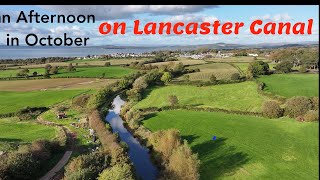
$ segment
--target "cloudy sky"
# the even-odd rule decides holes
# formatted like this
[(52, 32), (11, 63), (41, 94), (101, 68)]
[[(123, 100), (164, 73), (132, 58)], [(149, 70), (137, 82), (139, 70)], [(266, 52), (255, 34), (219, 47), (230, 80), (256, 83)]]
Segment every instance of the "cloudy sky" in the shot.
[[(244, 44), (267, 43), (292, 43), (304, 41), (319, 41), (319, 6), (261, 6), (227, 6), (223, 5), (219, 6), (184, 6), (180, 5), (174, 6), (157, 5), (117, 6), (113, 5), (99, 6), (90, 6), (87, 5), (83, 6), (0, 6), (0, 45), (6, 43), (6, 34), (10, 33), (10, 36), (16, 36), (23, 39), (28, 33), (34, 33), (40, 36), (46, 36), (49, 34), (56, 37), (66, 33), (70, 36), (90, 37), (89, 45), (177, 45), (207, 44), (216, 43), (237, 43)], [(133, 21), (137, 19), (141, 20), (142, 25), (148, 22), (175, 22), (179, 21), (186, 22), (212, 22), (216, 20), (223, 22), (231, 21), (232, 22), (244, 22), (245, 26), (240, 31), (238, 35), (225, 35), (221, 34), (217, 35), (212, 34), (204, 35), (135, 35), (132, 33)], [(312, 35), (252, 35), (249, 30), (250, 23), (255, 19), (260, 19), (264, 21), (283, 22), (307, 22), (308, 18), (314, 20)], [(35, 24), (15, 23), (17, 13), (24, 11), (27, 15), (30, 10), (34, 10), (40, 14), (75, 14), (73, 15), (82, 14), (87, 15), (94, 14), (97, 22), (88, 24)], [(98, 28), (102, 22), (127, 22), (127, 30), (125, 35), (99, 35)], [(12, 18), (10, 24), (1, 22), (3, 14), (10, 14)]]

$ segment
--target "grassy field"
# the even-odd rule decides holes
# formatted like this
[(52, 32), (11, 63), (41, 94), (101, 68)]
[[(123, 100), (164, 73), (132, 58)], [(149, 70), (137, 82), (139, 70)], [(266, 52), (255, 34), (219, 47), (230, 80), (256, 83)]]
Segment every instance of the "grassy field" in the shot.
[(147, 92), (146, 97), (137, 104), (134, 108), (160, 107), (169, 105), (168, 98), (169, 95), (176, 95), (179, 100), (179, 104), (184, 105), (191, 105), (205, 107), (209, 107), (225, 109), (230, 110), (249, 111), (254, 112), (260, 111), (262, 104), (266, 98), (266, 97), (259, 95), (257, 91), (257, 87), (256, 83), (252, 82), (245, 82), (241, 83), (209, 86), (205, 87), (187, 86), (188, 85), (180, 86), (176, 85), (168, 86), (157, 88), (153, 88), (151, 92)]
[(71, 98), (77, 95), (85, 92), (89, 90), (49, 90), (47, 91), (36, 91), (22, 92), (0, 91), (0, 114), (4, 114), (8, 113), (15, 112), (27, 106), (34, 107), (50, 106), (52, 105)]
[[(220, 113), (200, 112), (176, 110), (174, 111), (164, 111), (156, 114), (143, 122), (146, 127), (153, 131), (164, 129), (175, 128), (181, 131), (182, 138), (187, 139), (191, 146), (192, 150), (198, 154), (201, 162), (200, 169), (200, 175), (202, 180), (215, 179), (315, 179), (319, 179), (319, 138), (319, 123), (301, 123), (291, 119), (267, 119), (251, 116), (245, 116)], [(218, 137), (214, 142), (212, 139), (213, 135)]]
[(92, 144), (87, 142), (91, 140), (91, 138), (87, 136), (89, 135), (89, 129), (80, 128), (76, 128), (73, 126), (71, 126), (72, 121), (73, 122), (77, 123), (79, 119), (80, 119), (84, 118), (79, 111), (78, 111), (74, 109), (69, 109), (64, 113), (66, 113), (68, 117), (64, 119), (57, 119), (56, 114), (53, 109), (46, 112), (41, 115), (44, 120), (57, 123), (65, 126), (69, 128), (71, 131), (76, 133), (77, 135), (77, 139), (76, 144), (79, 146), (89, 146)]
[(51, 76), (53, 77), (93, 77), (91, 78), (98, 77), (102, 77), (102, 74), (105, 73), (105, 78), (120, 78), (131, 73), (135, 72), (137, 70), (115, 66), (111, 66), (109, 67), (92, 67), (80, 68), (76, 68), (76, 71), (74, 72), (68, 72), (64, 69), (60, 70), (58, 74), (54, 75)]
[[(232, 74), (235, 73), (239, 73), (238, 70), (229, 64), (225, 63), (213, 63), (209, 64), (206, 64), (198, 65), (187, 67), (187, 69), (200, 69), (200, 72), (190, 73), (186, 75), (189, 75), (191, 81), (194, 80), (209, 81), (211, 76), (212, 75), (213, 75), (219, 80), (230, 80)], [(184, 77), (179, 77), (182, 78)]]
[(265, 91), (270, 92), (277, 95), (283, 96), (289, 98), (289, 97), (298, 96), (309, 96), (307, 97), (315, 96), (319, 96), (319, 74), (272, 74), (274, 75), (266, 76), (262, 76), (257, 80), (264, 82), (266, 85)]
[(185, 59), (182, 60), (181, 58), (180, 60), (176, 61), (160, 62), (155, 63), (151, 63), (151, 65), (156, 66), (162, 65), (166, 65), (170, 63), (180, 63), (180, 62), (184, 65), (196, 65), (200, 64), (204, 64), (208, 63), (203, 60), (199, 60)]
[(54, 78), (52, 79), (45, 79), (23, 80), (1, 81), (0, 82), (0, 91), (32, 91), (44, 89), (58, 89), (62, 90), (67, 89), (94, 89), (99, 88), (116, 81), (116, 79), (107, 79), (85, 78)]
[[(118, 66), (110, 66), (108, 67), (77, 67), (75, 72), (67, 72), (65, 68), (59, 70), (58, 74), (54, 75), (51, 75), (51, 77), (69, 77), (67, 76), (74, 77), (85, 77), (98, 78), (102, 77), (102, 74), (105, 73), (105, 78), (120, 78), (128, 74), (135, 72), (137, 70), (122, 67)], [(19, 69), (12, 69), (8, 70), (0, 70), (0, 78), (9, 77), (16, 77), (16, 74), (21, 70)], [(32, 76), (32, 73), (36, 71), (37, 73), (38, 71), (38, 75), (43, 75), (45, 71), (44, 72), (44, 68), (35, 68), (33, 69), (29, 69), (29, 75)]]
[(0, 119), (0, 149), (5, 148), (4, 145), (6, 143), (19, 143), (17, 144), (24, 143), (29, 143), (35, 140), (40, 139), (47, 139), (49, 140), (54, 138), (56, 134), (56, 129), (53, 127), (40, 125), (35, 123), (29, 122), (20, 122), (15, 118), (3, 118), (5, 119)]
[[(231, 63), (237, 66), (245, 73), (246, 73), (249, 63)], [(270, 70), (274, 70), (274, 67), (277, 65), (275, 64), (269, 63), (269, 66)]]
[[(255, 57), (243, 56), (235, 56), (235, 57), (219, 58), (215, 58), (205, 59), (206, 61), (211, 62), (250, 62), (255, 61), (254, 58)], [(257, 60), (268, 61), (265, 57), (257, 57)]]

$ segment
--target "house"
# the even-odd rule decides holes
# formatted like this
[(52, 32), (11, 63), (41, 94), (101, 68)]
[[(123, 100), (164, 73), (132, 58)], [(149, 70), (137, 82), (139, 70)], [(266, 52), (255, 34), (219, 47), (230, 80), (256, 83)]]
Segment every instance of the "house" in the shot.
[(248, 53), (248, 56), (254, 57), (258, 57), (258, 54), (254, 54)]

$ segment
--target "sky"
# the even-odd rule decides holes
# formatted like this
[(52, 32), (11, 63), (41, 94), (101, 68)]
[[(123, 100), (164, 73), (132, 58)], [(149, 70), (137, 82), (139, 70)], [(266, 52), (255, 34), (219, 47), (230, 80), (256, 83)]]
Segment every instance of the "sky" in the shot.
[[(101, 45), (124, 45), (133, 46), (144, 45), (148, 46), (163, 45), (187, 45), (206, 44), (223, 43), (246, 44), (271, 43), (296, 43), (308, 41), (319, 41), (319, 6), (309, 5), (233, 5), (215, 5), (211, 6), (207, 5), (109, 5), (99, 5), (49, 6), (0, 6), (0, 44), (5, 44), (8, 32), (11, 37), (18, 37), (22, 45), (24, 39), (27, 34), (32, 33), (36, 34), (40, 37), (46, 37), (50, 35), (53, 37), (62, 37), (63, 33), (67, 33), (71, 37), (89, 37), (88, 46)], [(240, 30), (239, 34), (225, 35), (221, 33), (217, 35), (213, 34), (201, 35), (165, 35), (134, 35), (132, 29), (134, 20), (140, 20), (142, 25), (151, 22), (176, 22), (181, 21), (185, 23), (192, 22), (213, 22), (218, 19), (221, 22), (244, 22), (245, 25)], [(313, 19), (313, 27), (311, 35), (252, 35), (249, 30), (249, 26), (255, 19), (260, 19), (264, 22), (289, 22), (293, 23), (300, 22), (306, 22), (310, 19)], [(96, 23), (79, 23), (65, 24), (59, 23), (47, 24), (43, 23), (39, 24), (33, 23), (15, 23), (17, 15), (23, 10), (27, 15), (31, 9), (40, 14), (62, 14), (66, 15), (71, 14), (76, 15), (80, 14), (87, 15), (95, 15)], [(118, 22), (127, 22), (127, 27), (125, 35), (118, 34), (100, 35), (97, 27), (103, 22), (107, 22), (111, 23)], [(11, 23), (4, 23), (2, 16), (8, 14), (11, 16)]]

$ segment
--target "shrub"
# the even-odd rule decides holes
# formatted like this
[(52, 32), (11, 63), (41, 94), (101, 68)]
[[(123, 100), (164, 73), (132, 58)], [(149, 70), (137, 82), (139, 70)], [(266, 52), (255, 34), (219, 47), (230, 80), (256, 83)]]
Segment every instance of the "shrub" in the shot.
[(293, 66), (293, 63), (288, 61), (283, 61), (279, 63), (274, 67), (276, 70), (276, 72), (281, 73), (289, 73), (291, 70)]
[(72, 104), (73, 106), (78, 107), (85, 108), (87, 104), (90, 97), (91, 96), (87, 94), (83, 94), (83, 95), (78, 96), (73, 99)]
[(110, 168), (106, 169), (100, 174), (98, 179), (101, 180), (134, 180), (131, 170), (131, 168), (129, 164), (125, 163), (123, 164), (117, 164), (114, 166)]
[(305, 65), (301, 65), (299, 68), (299, 72), (302, 73), (306, 73), (307, 71), (307, 67)]
[(285, 110), (285, 115), (287, 115), (290, 117), (294, 117), (303, 116), (307, 111), (312, 109), (312, 104), (309, 98), (302, 96), (295, 96), (297, 97), (293, 97), (287, 100)]
[(170, 95), (168, 98), (170, 106), (176, 106), (178, 104), (178, 100), (177, 96), (173, 95)]
[(217, 79), (215, 75), (214, 77), (213, 73), (210, 77), (210, 81), (211, 83), (215, 83)]
[(174, 129), (170, 129), (166, 130), (161, 130), (156, 132), (150, 135), (149, 142), (151, 144), (153, 148), (156, 152), (164, 161), (168, 161), (168, 160), (172, 153), (174, 149), (181, 145), (180, 138), (180, 134), (178, 130)]
[(231, 76), (231, 80), (239, 80), (240, 78), (240, 74), (238, 73), (233, 73)]
[(312, 109), (315, 110), (319, 110), (319, 97), (313, 97), (311, 98), (312, 104)]
[(109, 62), (107, 62), (103, 65), (107, 67), (112, 65), (111, 64), (110, 62)]
[(252, 63), (249, 63), (247, 70), (247, 75), (253, 75), (251, 76), (255, 77), (259, 75), (265, 75), (269, 73), (269, 67), (268, 63), (261, 61), (256, 61)]
[(265, 83), (261, 82), (258, 84), (258, 89), (261, 90), (263, 90), (265, 86)]
[(277, 102), (273, 101), (267, 101), (263, 104), (262, 108), (262, 112), (263, 116), (270, 118), (279, 118), (279, 117), (283, 116), (283, 109), (281, 108)]
[(184, 144), (175, 149), (172, 154), (169, 158), (169, 161), (166, 169), (167, 173), (166, 174), (168, 179), (177, 180), (179, 179), (184, 180), (195, 180), (199, 179), (200, 175), (199, 174), (199, 168), (200, 162), (198, 159), (197, 154), (193, 154), (190, 148), (187, 143), (187, 141), (184, 141)]
[(319, 110), (309, 110), (303, 117), (304, 121), (319, 121)]
[(161, 78), (161, 82), (162, 81), (167, 84), (167, 83), (171, 82), (172, 78), (172, 75), (168, 72), (164, 72)]
[(148, 86), (148, 82), (147, 84), (146, 77), (144, 76), (140, 76), (142, 77), (137, 78), (134, 82), (132, 86), (134, 87), (132, 88), (141, 89), (146, 89)]
[(81, 155), (73, 159), (68, 164), (65, 169), (65, 179), (79, 179), (77, 178), (84, 179), (96, 179), (96, 178), (103, 170), (104, 169), (108, 167), (110, 163), (109, 158), (108, 160), (109, 157), (101, 153), (91, 153), (89, 154)]

